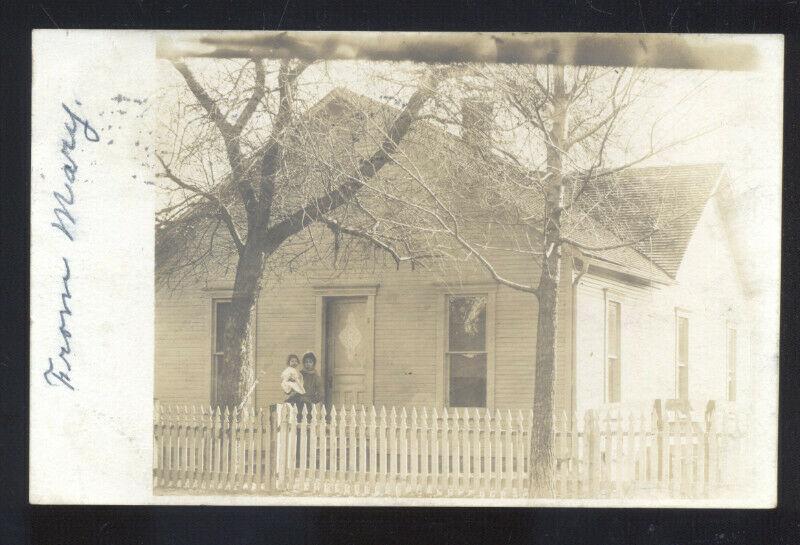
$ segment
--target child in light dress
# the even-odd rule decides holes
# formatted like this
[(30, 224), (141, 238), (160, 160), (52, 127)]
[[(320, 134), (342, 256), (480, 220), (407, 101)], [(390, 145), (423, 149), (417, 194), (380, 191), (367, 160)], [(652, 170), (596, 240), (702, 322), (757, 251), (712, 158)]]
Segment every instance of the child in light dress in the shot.
[(287, 358), (287, 367), (281, 372), (281, 386), (283, 390), (287, 395), (291, 396), (295, 394), (305, 395), (306, 393), (303, 382), (304, 382), (302, 374), (299, 369), (300, 363), (298, 356), (294, 354), (290, 354)]

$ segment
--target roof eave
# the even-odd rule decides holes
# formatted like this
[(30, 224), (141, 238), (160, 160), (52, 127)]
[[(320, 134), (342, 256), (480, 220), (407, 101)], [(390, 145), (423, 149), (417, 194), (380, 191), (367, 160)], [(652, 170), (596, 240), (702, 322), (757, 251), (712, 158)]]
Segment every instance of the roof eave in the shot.
[(618, 276), (618, 275), (631, 277), (648, 284), (657, 284), (665, 286), (669, 286), (677, 284), (676, 280), (669, 277), (664, 273), (656, 274), (647, 274), (613, 262), (605, 260), (596, 256), (589, 255), (585, 255), (589, 262), (590, 272), (592, 267), (606, 271)]

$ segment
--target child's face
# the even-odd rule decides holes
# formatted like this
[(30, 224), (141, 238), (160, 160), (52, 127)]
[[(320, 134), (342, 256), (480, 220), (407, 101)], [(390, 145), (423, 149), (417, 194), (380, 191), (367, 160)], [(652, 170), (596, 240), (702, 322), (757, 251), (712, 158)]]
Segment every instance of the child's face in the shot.
[(288, 362), (291, 367), (296, 367), (298, 366), (300, 362), (299, 362), (298, 358), (294, 357), (293, 357), (289, 359), (289, 362)]

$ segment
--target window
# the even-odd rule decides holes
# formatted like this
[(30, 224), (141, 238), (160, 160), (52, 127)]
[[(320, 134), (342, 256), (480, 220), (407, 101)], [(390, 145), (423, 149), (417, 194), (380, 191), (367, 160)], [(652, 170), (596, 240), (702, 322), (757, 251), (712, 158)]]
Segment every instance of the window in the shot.
[(487, 296), (483, 295), (448, 296), (448, 321), (446, 354), (448, 381), (448, 404), (452, 407), (487, 407), (487, 365), (488, 361), (487, 342)]
[(219, 404), (218, 388), (221, 383), (221, 375), (223, 362), (224, 344), (224, 330), (225, 324), (230, 312), (230, 301), (224, 300), (213, 300), (213, 328), (214, 332), (212, 370), (211, 387), (211, 393), (210, 397), (212, 406), (216, 408)]
[(608, 300), (606, 307), (606, 358), (607, 362), (606, 375), (606, 401), (610, 403), (617, 403), (621, 401), (621, 304), (617, 301)]
[(736, 358), (737, 330), (728, 326), (726, 337), (726, 357), (727, 361), (726, 378), (726, 390), (727, 400), (732, 402), (736, 400)]
[(677, 315), (676, 320), (676, 368), (677, 398), (681, 400), (688, 401), (689, 397), (689, 320), (687, 316), (681, 315)]

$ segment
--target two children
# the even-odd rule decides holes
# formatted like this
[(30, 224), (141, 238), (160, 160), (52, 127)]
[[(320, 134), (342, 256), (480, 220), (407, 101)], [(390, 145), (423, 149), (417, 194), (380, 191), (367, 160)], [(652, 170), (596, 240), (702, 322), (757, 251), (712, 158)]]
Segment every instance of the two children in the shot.
[(286, 402), (294, 404), (301, 410), (304, 405), (309, 406), (322, 401), (322, 389), (321, 380), (315, 369), (316, 363), (315, 353), (309, 352), (302, 356), (302, 369), (300, 365), (300, 359), (294, 354), (290, 354), (287, 358), (287, 365), (281, 374), (281, 387), (287, 395)]

